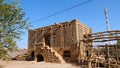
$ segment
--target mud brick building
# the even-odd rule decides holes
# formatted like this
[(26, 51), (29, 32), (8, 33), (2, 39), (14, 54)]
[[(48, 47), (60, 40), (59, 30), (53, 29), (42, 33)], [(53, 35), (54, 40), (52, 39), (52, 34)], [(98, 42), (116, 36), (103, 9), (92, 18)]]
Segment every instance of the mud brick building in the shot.
[(80, 22), (81, 21), (75, 20), (73, 20), (69, 22), (65, 22), (61, 23), (48, 26), (39, 28), (32, 30), (27, 31), (29, 32), (28, 45), (28, 52), (31, 56), (32, 58), (33, 56), (33, 60), (35, 60), (39, 62), (39, 61), (54, 62), (62, 63), (67, 62), (76, 62), (78, 57), (79, 56), (84, 57), (85, 55), (85, 46), (84, 48), (85, 44), (83, 42), (79, 43), (81, 39), (82, 40), (83, 39), (83, 35), (92, 33), (92, 32), (91, 28), (88, 27)]

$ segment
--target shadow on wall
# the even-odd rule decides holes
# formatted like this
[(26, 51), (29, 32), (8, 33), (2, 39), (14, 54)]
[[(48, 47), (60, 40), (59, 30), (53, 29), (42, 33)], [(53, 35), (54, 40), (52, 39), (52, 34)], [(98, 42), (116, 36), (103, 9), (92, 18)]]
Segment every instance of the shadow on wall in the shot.
[(31, 54), (26, 57), (26, 61), (34, 61), (34, 52), (35, 51), (31, 52)]

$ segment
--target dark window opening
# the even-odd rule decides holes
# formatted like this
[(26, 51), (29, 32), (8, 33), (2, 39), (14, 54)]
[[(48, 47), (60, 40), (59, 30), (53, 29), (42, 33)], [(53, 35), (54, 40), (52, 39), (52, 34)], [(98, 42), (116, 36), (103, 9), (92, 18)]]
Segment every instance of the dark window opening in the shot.
[(44, 61), (44, 57), (40, 54), (38, 54), (37, 57), (37, 62), (39, 62)]
[(50, 35), (45, 35), (45, 45), (51, 46), (50, 45)]

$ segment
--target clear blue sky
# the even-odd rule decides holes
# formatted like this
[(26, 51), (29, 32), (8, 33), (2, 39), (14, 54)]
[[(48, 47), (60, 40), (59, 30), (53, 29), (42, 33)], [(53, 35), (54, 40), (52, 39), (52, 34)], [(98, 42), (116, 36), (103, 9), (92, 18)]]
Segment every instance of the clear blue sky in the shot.
[[(74, 19), (78, 19), (79, 20), (83, 23), (92, 28), (93, 32), (95, 32), (106, 31), (107, 29), (105, 21), (104, 11), (103, 10), (105, 6), (108, 8), (108, 12), (110, 23), (111, 30), (119, 30), (120, 28), (120, 0), (94, 0), (88, 3), (77, 7), (62, 13), (56, 15), (43, 20), (41, 20), (38, 22), (32, 22), (34, 21), (42, 18), (57, 12), (65, 9), (80, 3), (88, 0), (22, 0), (22, 7), (25, 12), (26, 12), (26, 16), (25, 18), (31, 17), (30, 18), (28, 22), (31, 22), (33, 26), (29, 28), (33, 28), (32, 29), (41, 27), (54, 24), (54, 23), (58, 23), (66, 21), (70, 21)], [(25, 34), (22, 36), (22, 40), (17, 43), (18, 45), (18, 47), (23, 48), (27, 48), (28, 42), (28, 35), (27, 30), (25, 30)]]

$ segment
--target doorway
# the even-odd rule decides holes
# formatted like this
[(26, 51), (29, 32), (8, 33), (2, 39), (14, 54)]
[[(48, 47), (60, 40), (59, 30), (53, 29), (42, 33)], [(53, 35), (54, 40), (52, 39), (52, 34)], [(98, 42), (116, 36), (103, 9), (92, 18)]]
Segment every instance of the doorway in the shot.
[(46, 35), (44, 36), (45, 40), (45, 45), (48, 45), (50, 48), (50, 35)]
[(70, 51), (67, 50), (63, 52), (63, 57), (66, 62), (70, 62), (71, 55)]
[(34, 60), (34, 52), (35, 51), (31, 52), (31, 59)]
[(38, 54), (37, 57), (37, 62), (39, 62), (44, 61), (44, 57), (40, 54)]

